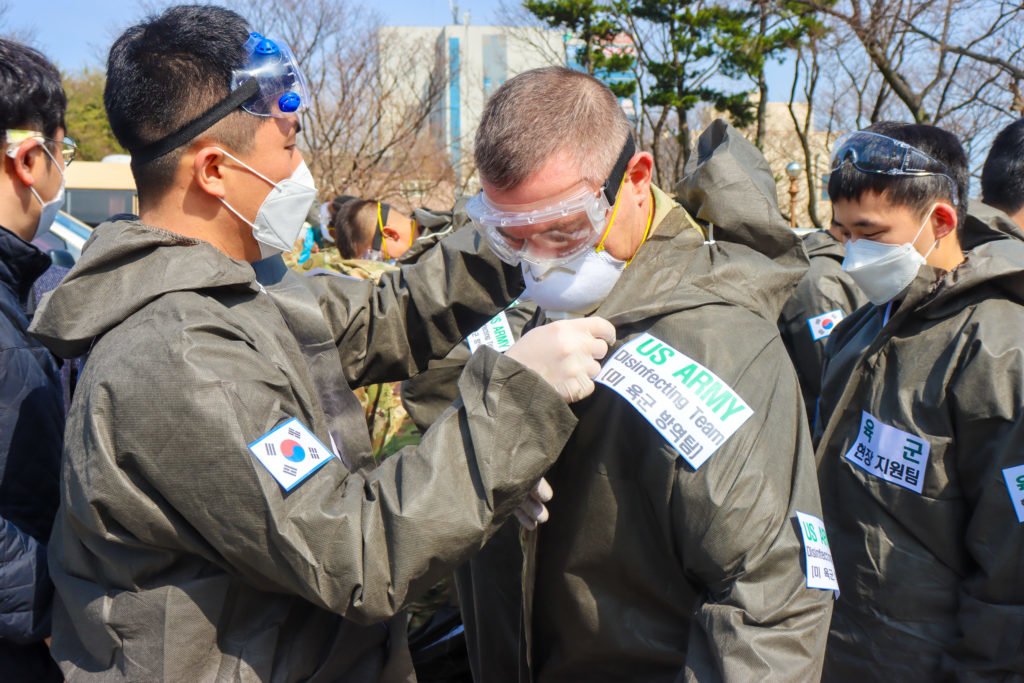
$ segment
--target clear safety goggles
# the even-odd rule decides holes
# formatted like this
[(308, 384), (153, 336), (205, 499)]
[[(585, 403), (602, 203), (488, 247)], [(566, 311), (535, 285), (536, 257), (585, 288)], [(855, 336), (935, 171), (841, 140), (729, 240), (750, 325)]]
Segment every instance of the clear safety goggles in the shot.
[(855, 131), (841, 137), (836, 141), (832, 157), (831, 171), (835, 172), (848, 162), (857, 170), (864, 173), (893, 176), (941, 176), (946, 178), (949, 184), (954, 205), (959, 205), (959, 195), (956, 184), (946, 165), (924, 152), (902, 141), (870, 131)]
[(517, 205), (504, 205), (493, 203), (482, 191), (467, 202), (466, 211), (475, 229), (482, 234), (498, 257), (509, 265), (519, 265), (521, 261), (540, 266), (556, 266), (568, 261), (582, 253), (599, 245), (608, 228), (628, 164), (635, 152), (635, 144), (629, 135), (604, 186), (598, 189), (583, 181), (558, 195), (531, 204)]
[(520, 205), (500, 205), (493, 203), (481, 192), (467, 202), (466, 211), (474, 226), (486, 239), (497, 256), (510, 265), (517, 265), (522, 261), (538, 265), (555, 265), (569, 260), (597, 244), (607, 225), (611, 205), (602, 190), (580, 183), (561, 195), (532, 204)]
[(255, 80), (258, 86), (256, 94), (243, 102), (241, 108), (254, 115), (281, 118), (307, 109), (310, 98), (306, 78), (291, 49), (282, 41), (267, 38), (256, 32), (252, 32), (244, 47), (248, 55), (246, 65), (232, 73), (231, 87), (232, 93), (250, 80)]

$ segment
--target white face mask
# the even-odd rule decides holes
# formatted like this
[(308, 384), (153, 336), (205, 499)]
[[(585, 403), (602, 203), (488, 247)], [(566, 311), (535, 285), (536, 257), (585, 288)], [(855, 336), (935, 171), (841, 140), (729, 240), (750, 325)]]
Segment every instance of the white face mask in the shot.
[(914, 245), (933, 215), (934, 206), (919, 229), (912, 242), (898, 245), (887, 244), (865, 239), (850, 241), (845, 244), (846, 254), (841, 268), (848, 273), (873, 304), (880, 305), (892, 300), (908, 287), (926, 261), (927, 257), (938, 243), (937, 239), (923, 257), (916, 249)]
[(224, 150), (220, 150), (226, 155), (269, 184), (274, 187), (262, 202), (254, 221), (247, 220), (224, 199), (219, 198), (224, 205), (240, 219), (251, 226), (254, 238), (259, 242), (262, 258), (268, 258), (279, 253), (292, 251), (304, 224), (310, 208), (318, 195), (314, 180), (304, 160), (294, 171), (290, 177), (276, 183)]
[(320, 232), (323, 239), (331, 243), (334, 243), (334, 239), (331, 235), (329, 228), (330, 220), (329, 208), (329, 203), (325, 202), (319, 206)]
[(533, 301), (546, 313), (583, 315), (592, 312), (603, 302), (615, 285), (627, 262), (613, 258), (606, 250), (598, 251), (591, 249), (563, 264), (544, 271), (537, 266), (522, 262), (522, 268), (526, 284), (524, 297)]
[(51, 200), (47, 201), (43, 200), (37, 190), (33, 187), (29, 185), (29, 190), (41, 205), (41, 212), (37, 222), (37, 227), (34, 238), (38, 238), (48, 233), (64, 201), (65, 185), (65, 179), (64, 172), (54, 157), (44, 147), (40, 147), (50, 158), (55, 167), (61, 175), (61, 182), (57, 193)]

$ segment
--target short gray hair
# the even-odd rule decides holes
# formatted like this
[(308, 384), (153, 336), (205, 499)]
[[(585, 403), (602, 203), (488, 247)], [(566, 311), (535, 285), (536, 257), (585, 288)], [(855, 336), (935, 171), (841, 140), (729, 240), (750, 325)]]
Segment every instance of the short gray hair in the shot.
[(590, 75), (563, 67), (545, 67), (524, 72), (504, 83), (487, 102), (475, 138), (474, 156), (481, 179), (501, 190), (513, 189), (538, 170), (555, 153), (567, 151), (573, 159), (583, 179), (597, 186), (602, 185), (612, 170), (626, 140), (633, 132), (615, 96), (607, 86)]

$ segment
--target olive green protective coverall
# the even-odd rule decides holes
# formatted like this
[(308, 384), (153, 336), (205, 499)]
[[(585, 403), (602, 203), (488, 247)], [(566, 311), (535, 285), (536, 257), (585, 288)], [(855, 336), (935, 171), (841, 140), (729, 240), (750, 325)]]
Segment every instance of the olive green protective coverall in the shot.
[[(682, 208), (655, 187), (655, 228), (596, 313), (615, 323), (621, 345), (646, 332), (706, 367), (751, 407), (752, 415), (695, 471), (634, 405), (604, 385), (574, 408), (580, 423), (556, 465), (545, 475), (554, 489), (550, 520), (520, 540), (517, 525), (511, 521), (457, 575), (475, 681), (812, 681), (819, 676), (834, 593), (807, 588), (797, 511), (821, 516), (810, 438), (796, 376), (777, 328), (778, 313), (808, 266), (802, 248), (777, 211), (773, 178), (760, 152), (719, 121), (700, 138), (687, 179), (677, 188), (681, 201), (704, 223), (714, 222), (714, 242), (710, 242)], [(689, 411), (708, 408), (693, 395)], [(518, 642), (518, 651), (508, 651), (511, 638)]]
[[(374, 469), (364, 417), (349, 386), (400, 380), (427, 366), (514, 299), (522, 285), (519, 272), (501, 265), (471, 231), (454, 236), (415, 264), (383, 277), (380, 284), (344, 277), (305, 278), (289, 271), (272, 288), (256, 283), (251, 264), (230, 259), (208, 244), (126, 220), (98, 226), (77, 266), (44, 303), (32, 331), (62, 357), (90, 352), (71, 410), (64, 455), (60, 509), (50, 547), (51, 572), (57, 588), (52, 652), (69, 681), (413, 681), (401, 608), (480, 547), (549, 468), (577, 422), (564, 402), (538, 375), (487, 348), (472, 356), (459, 381), (461, 398), (415, 448), (407, 448)], [(292, 417), (337, 454), (288, 492), (247, 447)], [(537, 415), (533, 429), (520, 429), (525, 415)]]

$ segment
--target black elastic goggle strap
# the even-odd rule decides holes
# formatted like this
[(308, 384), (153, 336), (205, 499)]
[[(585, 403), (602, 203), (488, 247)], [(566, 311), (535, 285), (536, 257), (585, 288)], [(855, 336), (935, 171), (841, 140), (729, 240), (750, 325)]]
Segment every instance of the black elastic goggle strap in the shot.
[(162, 138), (130, 152), (134, 164), (143, 164), (156, 159), (187, 143), (234, 111), (259, 92), (259, 84), (256, 79), (250, 79), (208, 110), (176, 131)]
[(604, 189), (604, 193), (608, 201), (609, 205), (615, 205), (616, 197), (629, 163), (636, 151), (632, 133), (630, 133), (609, 175)]

